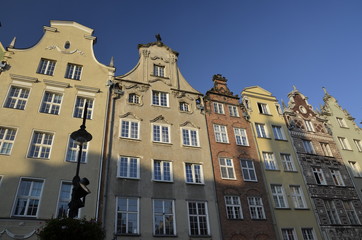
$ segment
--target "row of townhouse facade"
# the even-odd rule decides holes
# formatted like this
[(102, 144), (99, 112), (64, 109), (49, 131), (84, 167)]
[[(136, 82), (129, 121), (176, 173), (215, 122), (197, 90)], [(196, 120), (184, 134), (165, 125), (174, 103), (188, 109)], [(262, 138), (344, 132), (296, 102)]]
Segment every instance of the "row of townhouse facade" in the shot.
[(177, 64), (179, 54), (167, 46), (158, 37), (156, 42), (138, 45), (139, 61), (133, 69), (124, 75), (116, 76), (112, 59), (109, 65), (98, 63), (92, 50), (96, 39), (92, 34), (93, 30), (75, 22), (52, 20), (50, 26), (45, 26), (43, 38), (30, 49), (15, 49), (15, 38), (8, 48), (1, 50), (3, 67), (0, 72), (0, 195), (2, 199), (0, 206), (0, 239), (37, 239), (36, 233), (48, 218), (67, 217), (79, 146), (69, 135), (79, 127), (87, 102), (86, 127), (94, 138), (82, 146), (80, 177), (88, 177), (90, 191), (84, 208), (79, 211), (78, 217), (101, 221), (106, 233), (106, 239), (215, 239), (234, 240), (257, 239), (309, 240), (316, 239), (362, 239), (362, 173), (360, 168), (362, 152), (362, 132), (348, 112), (340, 107), (337, 101), (325, 90), (324, 105), (318, 113), (308, 103), (306, 97), (295, 88), (288, 96), (289, 102), (280, 106), (276, 97), (266, 90), (258, 86), (244, 88), (240, 97), (229, 90), (226, 78), (219, 74), (212, 76), (213, 87), (204, 94), (193, 88), (182, 75)]

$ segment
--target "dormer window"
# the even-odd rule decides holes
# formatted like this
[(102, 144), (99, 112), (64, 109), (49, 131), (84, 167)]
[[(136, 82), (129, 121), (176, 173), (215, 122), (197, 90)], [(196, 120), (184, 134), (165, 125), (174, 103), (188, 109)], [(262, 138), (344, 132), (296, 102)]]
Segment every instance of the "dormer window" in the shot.
[(163, 66), (158, 65), (154, 65), (154, 70), (153, 75), (156, 76), (161, 77), (165, 77), (165, 67)]
[(80, 80), (81, 75), (82, 71), (82, 67), (83, 66), (79, 65), (68, 63), (66, 71), (65, 78), (67, 78), (76, 80)]

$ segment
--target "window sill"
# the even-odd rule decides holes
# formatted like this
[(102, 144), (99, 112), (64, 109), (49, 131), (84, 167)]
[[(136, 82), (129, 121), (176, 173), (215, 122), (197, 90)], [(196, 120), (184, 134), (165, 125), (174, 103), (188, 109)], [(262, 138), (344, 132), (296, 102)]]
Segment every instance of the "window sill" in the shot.
[(125, 177), (117, 176), (117, 179), (124, 180), (130, 180), (139, 181), (140, 179), (141, 178), (137, 178)]
[(203, 183), (198, 183), (188, 182), (184, 182), (188, 185), (195, 186), (204, 186), (205, 185), (204, 181)]
[(260, 113), (259, 111), (259, 114), (267, 116), (274, 116), (272, 114), (268, 113)]
[(353, 150), (351, 149), (341, 149), (343, 150), (353, 152)]
[(289, 173), (298, 173), (298, 171), (296, 170), (284, 170), (284, 172)]
[(141, 142), (141, 139), (130, 138), (124, 137), (119, 137), (119, 138), (124, 140), (137, 142)]
[(153, 179), (152, 181), (156, 183), (165, 183), (172, 184), (175, 182), (172, 181), (158, 180)]
[(153, 237), (162, 238), (175, 238), (179, 236), (175, 235), (155, 235), (154, 233)]
[(165, 106), (159, 105), (151, 104), (152, 107), (158, 107), (163, 108), (170, 109), (170, 106)]
[(163, 76), (162, 76), (151, 74), (150, 75), (150, 76), (155, 77), (156, 77), (169, 80), (171, 78)]
[(250, 219), (253, 221), (266, 221), (268, 219), (265, 218), (260, 219), (262, 218), (259, 219), (252, 219), (254, 218)]
[(299, 210), (297, 211), (304, 210), (310, 210), (310, 208), (294, 208), (294, 210)]
[(138, 233), (136, 234), (134, 234), (120, 233), (116, 233), (115, 236), (125, 236), (134, 237), (138, 237), (142, 235)]
[(276, 210), (290, 210), (292, 209), (288, 207), (288, 208), (275, 207)]
[(288, 140), (286, 139), (274, 139), (277, 141), (288, 142)]
[(192, 239), (193, 238), (211, 238), (211, 236), (209, 235), (190, 235), (188, 236)]
[(247, 180), (243, 179), (245, 183), (246, 182), (253, 183), (258, 183), (258, 181), (256, 180)]
[(153, 141), (154, 144), (166, 146), (172, 146), (172, 143), (162, 142), (157, 142)]
[(265, 168), (266, 171), (281, 172), (280, 171), (279, 169), (269, 169)]
[(238, 146), (245, 147), (250, 147), (250, 145), (249, 145), (235, 144)]
[(216, 143), (227, 144), (231, 144), (228, 142), (222, 142), (216, 141)]
[(273, 140), (269, 137), (264, 137), (258, 136), (258, 138), (263, 139)]
[[(44, 158), (34, 157), (28, 156), (26, 157), (30, 159), (43, 160), (50, 160), (50, 158)], [(75, 163), (76, 163), (76, 162), (75, 161)]]
[(198, 146), (184, 145), (182, 145), (183, 147), (193, 149), (199, 149), (202, 147)]

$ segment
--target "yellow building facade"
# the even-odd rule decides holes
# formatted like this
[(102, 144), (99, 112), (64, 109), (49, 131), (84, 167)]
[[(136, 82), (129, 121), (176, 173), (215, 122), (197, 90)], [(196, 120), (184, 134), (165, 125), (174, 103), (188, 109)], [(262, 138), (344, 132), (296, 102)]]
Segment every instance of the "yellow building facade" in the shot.
[(0, 239), (21, 239), (25, 238), (36, 239), (35, 231), (42, 227), (45, 219), (67, 215), (67, 204), (70, 200), (72, 184), (72, 179), (76, 171), (78, 148), (78, 144), (69, 137), (72, 132), (78, 130), (82, 122), (85, 103), (88, 102), (87, 119), (86, 123), (87, 129), (93, 136), (92, 141), (83, 146), (80, 170), (80, 178), (85, 177), (89, 179), (90, 183), (89, 187), (91, 194), (87, 196), (85, 207), (80, 210), (79, 217), (96, 218), (99, 195), (99, 179), (101, 164), (106, 113), (109, 89), (106, 85), (108, 80), (112, 80), (115, 69), (98, 62), (94, 56), (93, 47), (96, 38), (92, 34), (94, 30), (75, 22), (65, 21), (51, 21), (49, 26), (44, 26), (44, 34), (40, 41), (31, 48), (23, 49), (14, 48), (15, 42), (11, 43), (4, 57), (10, 68), (0, 74), (1, 85), (0, 92), (1, 105), (0, 110), (0, 196), (2, 196), (0, 207)]

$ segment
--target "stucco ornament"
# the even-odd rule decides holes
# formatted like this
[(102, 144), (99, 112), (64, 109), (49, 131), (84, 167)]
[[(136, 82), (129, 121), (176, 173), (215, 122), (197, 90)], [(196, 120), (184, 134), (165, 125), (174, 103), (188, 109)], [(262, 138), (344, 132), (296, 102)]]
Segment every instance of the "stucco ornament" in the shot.
[(16, 234), (15, 234), (11, 232), (7, 229), (4, 229), (4, 230), (0, 232), (0, 238), (5, 232), (10, 238), (17, 239), (25, 239), (29, 238), (36, 233), (36, 230), (31, 231), (30, 233), (22, 235)]
[(65, 54), (71, 54), (78, 53), (83, 56), (87, 55), (82, 51), (78, 49), (70, 50), (62, 50), (59, 46), (53, 45), (51, 45), (47, 47), (44, 49), (49, 50), (57, 50), (57, 51), (62, 53)]

